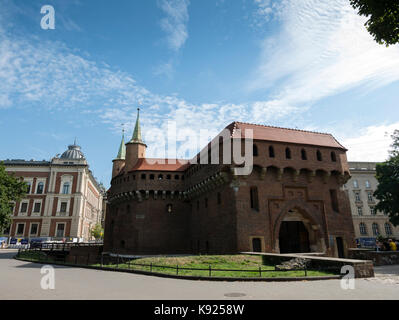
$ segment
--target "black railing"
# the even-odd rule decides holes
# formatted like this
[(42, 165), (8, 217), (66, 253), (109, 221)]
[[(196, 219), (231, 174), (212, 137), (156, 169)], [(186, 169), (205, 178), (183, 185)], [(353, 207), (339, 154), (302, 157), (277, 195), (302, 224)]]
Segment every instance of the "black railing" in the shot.
[(37, 250), (41, 251), (41, 250), (62, 251), (67, 251), (71, 249), (73, 247), (86, 247), (101, 246), (104, 244), (100, 243), (77, 243), (79, 242), (73, 243), (61, 243), (57, 242), (47, 243), (33, 242), (28, 250)]
[[(255, 273), (259, 274), (262, 278), (262, 274), (280, 272), (285, 272), (302, 271), (305, 277), (312, 277), (308, 275), (309, 271), (329, 272), (333, 275), (340, 275), (340, 270), (336, 267), (331, 267), (315, 268), (307, 267), (305, 263), (304, 268), (281, 269), (274, 265), (274, 269), (264, 269), (260, 266), (256, 269), (230, 269), (214, 268), (210, 265), (206, 268), (183, 267), (178, 265), (174, 266), (157, 265), (152, 263), (147, 264), (141, 263), (135, 263), (133, 262), (135, 259), (125, 257), (118, 255), (110, 256), (106, 257), (109, 259), (104, 259), (105, 254), (101, 256), (100, 266), (103, 268), (120, 269), (124, 269), (133, 270), (137, 267), (145, 267), (149, 268), (150, 272), (154, 272), (153, 270), (157, 268), (160, 269), (166, 269), (175, 270), (177, 276), (180, 272), (185, 270), (190, 271), (207, 271), (210, 278), (212, 276), (212, 272), (232, 272)], [(127, 265), (127, 268), (120, 267), (121, 264)]]
[[(149, 273), (163, 273), (158, 271), (158, 272), (153, 269), (165, 269), (174, 270), (176, 275), (181, 275), (186, 271), (202, 271), (207, 272), (209, 277), (214, 276), (216, 272), (228, 272), (257, 273), (261, 278), (263, 274), (279, 272), (303, 272), (303, 277), (314, 277), (309, 275), (309, 271), (315, 271), (328, 272), (333, 273), (330, 275), (340, 275), (340, 270), (335, 267), (309, 268), (305, 264), (303, 268), (285, 269), (281, 269), (275, 266), (274, 269), (264, 269), (260, 266), (256, 269), (234, 269), (214, 268), (210, 265), (206, 268), (201, 268), (185, 267), (177, 265), (173, 266), (159, 265), (151, 263), (147, 264), (143, 263), (134, 263), (134, 258), (117, 255), (110, 256), (101, 254), (101, 258), (98, 254), (94, 255), (89, 253), (80, 255), (73, 255), (67, 263), (67, 254), (58, 257), (55, 255), (50, 256), (47, 254), (56, 253), (58, 252), (55, 250), (46, 251), (38, 249), (19, 249), (17, 256), (21, 256), (21, 252), (34, 252), (38, 253), (37, 262), (41, 262), (48, 263), (60, 261), (68, 265), (74, 265), (78, 266), (87, 265), (96, 265), (102, 269), (125, 270), (129, 270), (144, 271), (137, 268), (138, 267), (144, 267), (149, 268)], [(122, 267), (122, 265), (126, 265), (127, 267)]]

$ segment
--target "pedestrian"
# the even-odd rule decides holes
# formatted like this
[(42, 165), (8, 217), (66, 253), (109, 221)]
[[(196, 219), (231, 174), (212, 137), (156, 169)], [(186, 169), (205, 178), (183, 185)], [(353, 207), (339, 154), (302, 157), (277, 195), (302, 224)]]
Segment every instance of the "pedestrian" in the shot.
[(382, 243), (381, 242), (377, 240), (376, 243), (376, 251), (382, 251)]
[(390, 246), (387, 240), (383, 240), (383, 249), (381, 250), (386, 251), (390, 251)]
[(396, 251), (397, 249), (397, 247), (394, 241), (391, 240), (393, 239), (389, 239), (388, 241), (390, 249), (390, 251)]

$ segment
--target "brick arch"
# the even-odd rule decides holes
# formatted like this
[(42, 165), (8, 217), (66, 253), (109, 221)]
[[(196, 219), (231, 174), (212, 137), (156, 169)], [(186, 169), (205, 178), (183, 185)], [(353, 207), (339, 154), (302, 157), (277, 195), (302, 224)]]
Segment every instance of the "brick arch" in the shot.
[(276, 251), (278, 242), (281, 224), (283, 220), (288, 213), (288, 211), (292, 209), (296, 209), (303, 217), (305, 219), (309, 220), (311, 225), (315, 225), (318, 226), (318, 229), (313, 231), (315, 235), (318, 239), (326, 239), (326, 235), (324, 230), (321, 219), (317, 218), (317, 214), (312, 206), (303, 199), (291, 199), (293, 200), (286, 201), (275, 221), (273, 223), (273, 246)]

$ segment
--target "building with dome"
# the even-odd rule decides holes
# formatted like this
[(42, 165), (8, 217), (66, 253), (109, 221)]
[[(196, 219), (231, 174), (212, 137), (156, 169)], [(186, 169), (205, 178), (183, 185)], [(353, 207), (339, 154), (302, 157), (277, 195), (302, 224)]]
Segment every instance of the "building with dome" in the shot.
[[(191, 160), (173, 159), (154, 159), (146, 157), (146, 145), (142, 139), (138, 114), (132, 138), (126, 144), (123, 137), (116, 157), (113, 161), (111, 186), (107, 194), (107, 214), (105, 222), (104, 252), (135, 255), (140, 254), (172, 254), (203, 253), (220, 254), (252, 251), (282, 253), (309, 252), (323, 252), (329, 256), (346, 257), (349, 249), (356, 246), (349, 199), (343, 187), (350, 177), (345, 148), (331, 134), (237, 122), (231, 123)], [(241, 146), (237, 153), (241, 156), (243, 150), (252, 160), (243, 164), (250, 169), (246, 174), (242, 173), (242, 163), (234, 160), (235, 146)], [(250, 140), (243, 133), (248, 131), (253, 133)], [(229, 145), (234, 147), (225, 153), (224, 148)], [(219, 160), (214, 162), (212, 157), (219, 154)]]
[(7, 172), (14, 172), (17, 177), (21, 177), (30, 186), (25, 198), (18, 202), (14, 206), (11, 226), (9, 232), (11, 238), (31, 239), (36, 238), (51, 238), (51, 240), (76, 241), (91, 241), (90, 231), (93, 226), (102, 222), (104, 189), (94, 178), (83, 153), (75, 141), (61, 156), (57, 156), (48, 161), (21, 160), (17, 159), (3, 161)]

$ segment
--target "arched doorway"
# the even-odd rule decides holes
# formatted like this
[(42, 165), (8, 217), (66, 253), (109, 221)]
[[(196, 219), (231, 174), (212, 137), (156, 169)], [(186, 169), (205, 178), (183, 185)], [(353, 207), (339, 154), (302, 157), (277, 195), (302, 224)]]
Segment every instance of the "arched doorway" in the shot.
[(309, 234), (303, 222), (301, 221), (282, 221), (279, 234), (279, 239), (280, 253), (297, 253), (310, 252)]
[(320, 226), (316, 224), (307, 212), (303, 209), (296, 206), (287, 210), (287, 206), (282, 212), (282, 216), (280, 222), (277, 226), (278, 227), (276, 236), (277, 238), (276, 245), (277, 252), (284, 253), (293, 253), (316, 252), (316, 251), (323, 252), (322, 241), (319, 230)]

